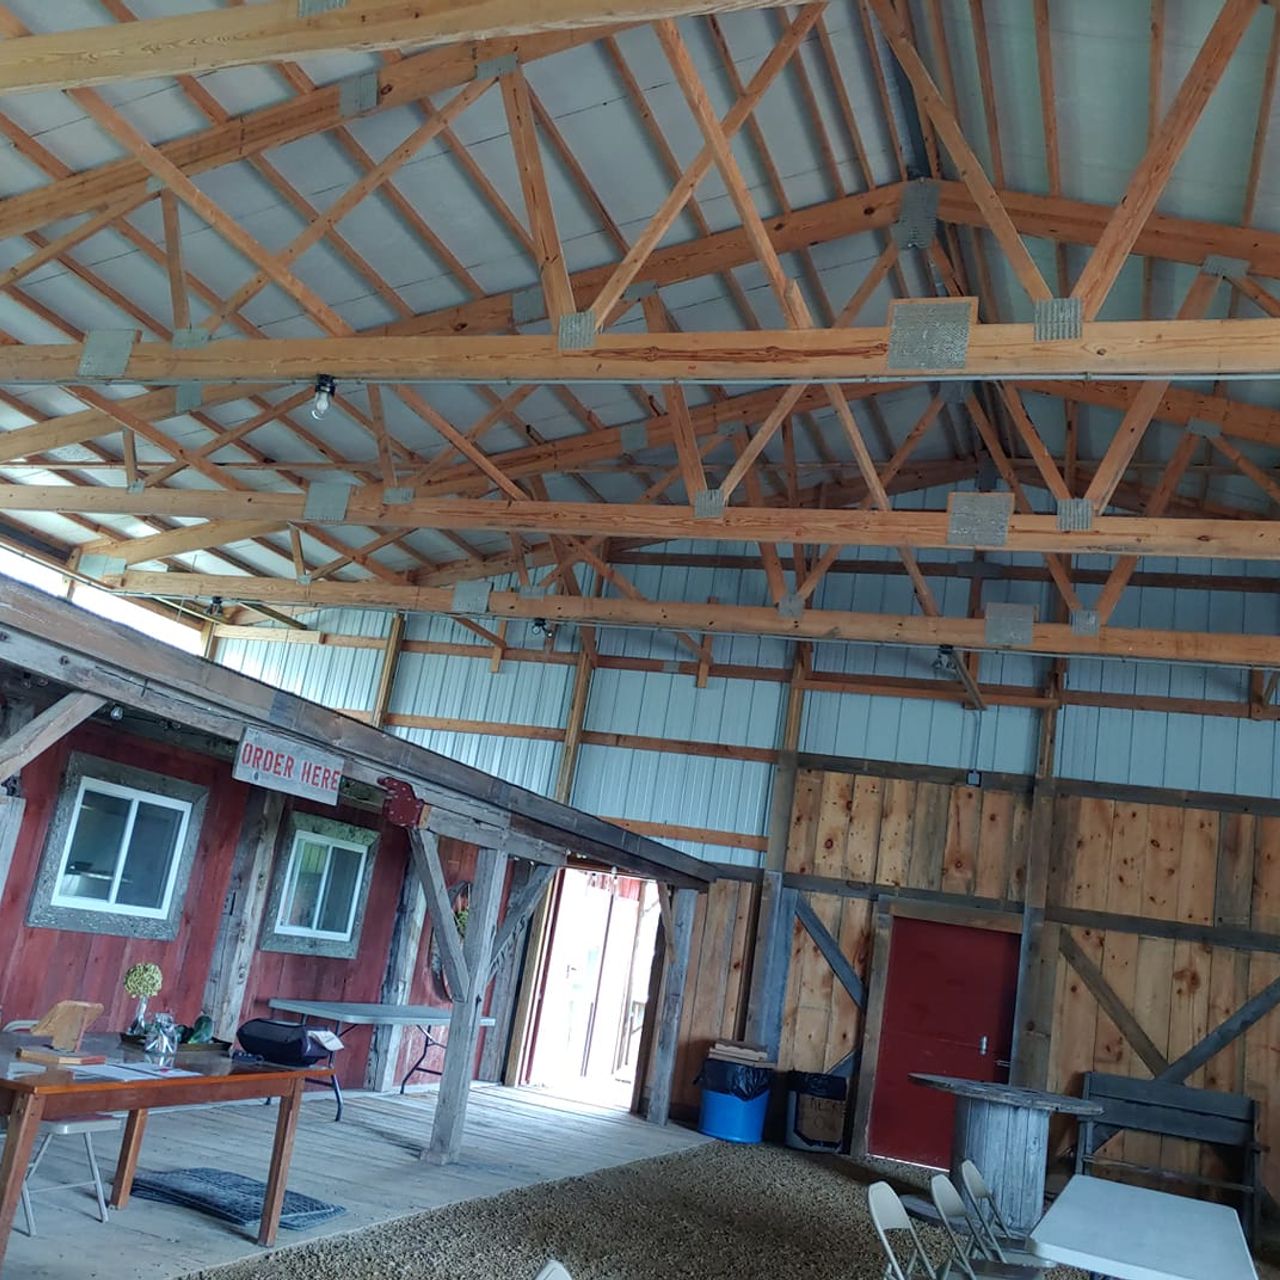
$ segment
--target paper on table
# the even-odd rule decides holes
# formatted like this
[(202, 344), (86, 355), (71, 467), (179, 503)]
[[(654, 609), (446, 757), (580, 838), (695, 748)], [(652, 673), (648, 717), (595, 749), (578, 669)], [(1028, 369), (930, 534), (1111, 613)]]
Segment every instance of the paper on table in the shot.
[(146, 1063), (109, 1063), (74, 1068), (76, 1078), (86, 1077), (92, 1079), (116, 1081), (130, 1081), (145, 1079), (197, 1076), (198, 1073), (177, 1067)]

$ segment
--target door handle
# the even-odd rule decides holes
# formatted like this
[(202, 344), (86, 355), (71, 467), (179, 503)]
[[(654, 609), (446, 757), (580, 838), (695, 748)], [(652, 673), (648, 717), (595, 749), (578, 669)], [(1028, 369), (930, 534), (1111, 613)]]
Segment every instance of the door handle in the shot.
[(1001, 1060), (997, 1059), (996, 1066), (1004, 1068), (1011, 1069), (1011, 1060)]
[(984, 1035), (980, 1037), (979, 1052), (981, 1056), (986, 1056), (988, 1049), (988, 1037)]

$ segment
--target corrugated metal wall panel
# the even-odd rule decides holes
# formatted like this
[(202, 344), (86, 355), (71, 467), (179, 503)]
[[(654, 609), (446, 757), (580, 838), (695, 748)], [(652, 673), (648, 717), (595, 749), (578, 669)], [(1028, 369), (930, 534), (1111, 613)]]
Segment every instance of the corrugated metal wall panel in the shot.
[[(356, 648), (334, 645), (263, 643), (250, 640), (228, 639), (218, 642), (217, 661), (244, 674), (337, 710), (368, 711), (372, 708), (382, 656), (381, 648)], [(314, 630), (385, 640), (391, 614), (371, 611), (332, 610), (321, 613), (309, 622)]]

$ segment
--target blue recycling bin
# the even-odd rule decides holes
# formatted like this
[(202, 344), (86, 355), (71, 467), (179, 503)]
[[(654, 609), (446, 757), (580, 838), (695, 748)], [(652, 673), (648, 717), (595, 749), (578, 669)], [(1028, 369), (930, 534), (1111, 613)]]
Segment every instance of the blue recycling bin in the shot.
[(772, 1069), (708, 1058), (697, 1080), (702, 1086), (699, 1131), (708, 1136), (736, 1143), (752, 1144), (761, 1142), (765, 1125), (774, 1073)]

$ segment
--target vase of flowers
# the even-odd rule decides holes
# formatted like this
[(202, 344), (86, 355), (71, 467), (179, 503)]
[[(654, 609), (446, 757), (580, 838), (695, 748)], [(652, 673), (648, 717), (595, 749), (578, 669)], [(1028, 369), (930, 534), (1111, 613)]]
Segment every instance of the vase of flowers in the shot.
[(148, 1001), (160, 991), (162, 983), (162, 974), (158, 965), (150, 962), (140, 962), (131, 966), (125, 974), (124, 987), (127, 993), (137, 1000), (134, 1019), (129, 1029), (129, 1034), (142, 1035), (146, 1033)]

